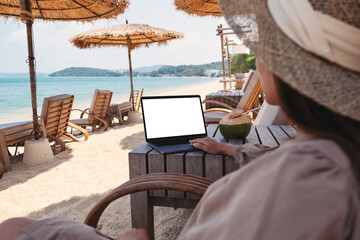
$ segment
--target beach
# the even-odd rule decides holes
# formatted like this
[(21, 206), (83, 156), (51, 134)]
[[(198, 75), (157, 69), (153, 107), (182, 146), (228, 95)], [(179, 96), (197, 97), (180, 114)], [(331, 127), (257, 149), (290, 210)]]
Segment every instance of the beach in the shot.
[[(86, 142), (68, 143), (66, 150), (55, 155), (55, 159), (45, 164), (29, 167), (20, 161), (12, 164), (13, 170), (5, 174), (0, 181), (0, 197), (1, 201), (0, 210), (0, 222), (12, 217), (29, 217), (35, 219), (43, 219), (49, 217), (65, 217), (83, 222), (87, 214), (97, 201), (103, 197), (111, 190), (125, 182), (129, 179), (128, 153), (145, 142), (142, 123), (117, 125), (106, 131), (92, 132), (89, 127), (90, 137)], [(155, 207), (154, 215), (155, 221), (155, 239), (175, 239), (190, 215), (192, 210), (161, 207)], [(104, 213), (99, 225), (102, 232), (112, 237), (116, 236), (131, 229), (130, 206), (129, 195), (111, 204)], [(208, 82), (186, 87), (177, 87), (173, 90), (169, 89), (165, 92), (158, 92), (153, 95), (168, 95), (199, 94), (203, 100), (206, 94), (222, 89), (222, 84), (217, 80), (212, 79)]]

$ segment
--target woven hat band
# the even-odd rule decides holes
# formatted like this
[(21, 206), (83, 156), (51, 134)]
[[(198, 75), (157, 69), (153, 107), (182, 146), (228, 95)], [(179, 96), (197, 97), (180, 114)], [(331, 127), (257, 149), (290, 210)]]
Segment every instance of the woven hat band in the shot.
[(348, 69), (355, 71), (360, 72), (360, 30), (344, 22), (330, 16), (314, 10), (308, 0), (268, 0), (268, 6), (271, 14), (276, 23), (283, 32), (286, 35), (297, 44), (304, 49)]

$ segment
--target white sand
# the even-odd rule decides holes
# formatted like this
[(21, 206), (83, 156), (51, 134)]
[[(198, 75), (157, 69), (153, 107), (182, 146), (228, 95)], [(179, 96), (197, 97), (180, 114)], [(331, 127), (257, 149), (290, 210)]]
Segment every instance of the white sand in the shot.
[[(145, 142), (142, 124), (127, 124), (110, 128), (107, 132), (102, 131), (90, 134), (89, 141), (67, 144), (67, 150), (56, 155), (54, 161), (38, 166), (28, 167), (21, 162), (13, 164), (13, 171), (6, 173), (0, 181), (0, 221), (13, 217), (25, 216), (35, 219), (41, 219), (54, 216), (67, 217), (82, 222), (93, 205), (108, 192), (129, 179), (128, 170), (128, 153)], [(175, 239), (190, 214), (191, 210), (155, 207), (155, 223), (156, 239)], [(128, 195), (108, 207), (101, 220), (101, 231), (113, 237), (121, 233), (131, 229), (129, 199)], [(219, 90), (223, 87), (217, 79), (208, 83), (167, 92), (163, 95), (190, 94), (199, 94), (203, 98), (207, 93)]]

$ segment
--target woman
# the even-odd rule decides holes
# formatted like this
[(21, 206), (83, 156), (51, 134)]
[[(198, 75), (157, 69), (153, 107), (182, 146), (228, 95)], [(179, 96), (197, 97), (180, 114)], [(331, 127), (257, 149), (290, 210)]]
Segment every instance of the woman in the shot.
[[(242, 165), (251, 162), (238, 171), (228, 175), (211, 185), (193, 213), (179, 238), (184, 239), (360, 239), (360, 110), (360, 5), (359, 1), (281, 0), (221, 0), (221, 6), (224, 14), (232, 27), (246, 43), (257, 57), (257, 67), (266, 99), (271, 104), (281, 105), (288, 116), (298, 127), (297, 137), (276, 149), (265, 149), (259, 146), (246, 144), (240, 147), (222, 144), (209, 139), (198, 139), (191, 141), (193, 146), (215, 154), (224, 153), (234, 157)], [(239, 24), (250, 24), (259, 30), (249, 36), (243, 36)]]
[[(222, 144), (208, 138), (190, 141), (193, 146), (211, 153), (220, 153), (232, 156), (241, 164), (241, 169), (226, 176), (211, 185), (194, 211), (178, 239), (360, 239), (360, 195), (359, 190), (360, 162), (360, 96), (360, 2), (353, 0), (221, 0), (222, 11), (232, 27), (251, 49), (257, 58), (257, 69), (267, 101), (271, 104), (280, 104), (289, 117), (298, 127), (297, 137), (275, 149), (271, 149), (260, 145), (247, 144), (240, 146)], [(31, 233), (36, 225), (7, 224), (15, 229), (13, 235), (22, 236)], [(118, 239), (148, 239), (143, 231), (133, 230)], [(242, 34), (241, 24), (250, 24), (257, 32), (247, 35)], [(16, 237), (13, 239), (32, 239)], [(78, 226), (73, 232), (80, 231)]]

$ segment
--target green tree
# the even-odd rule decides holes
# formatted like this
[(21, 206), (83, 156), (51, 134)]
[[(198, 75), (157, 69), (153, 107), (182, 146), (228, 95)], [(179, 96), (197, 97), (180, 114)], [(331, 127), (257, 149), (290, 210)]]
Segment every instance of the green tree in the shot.
[(255, 70), (256, 68), (256, 57), (251, 55), (250, 54), (246, 60), (247, 64), (251, 70)]
[(232, 74), (239, 73), (244, 73), (249, 72), (250, 69), (256, 69), (255, 61), (255, 57), (251, 55), (244, 53), (246, 54), (237, 54), (233, 56), (231, 63), (231, 72)]

